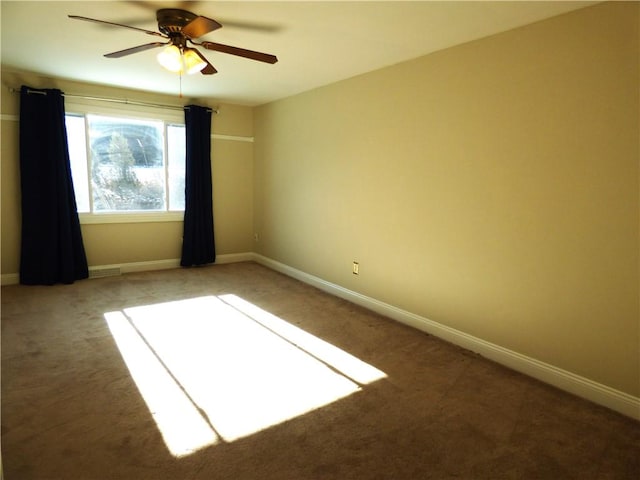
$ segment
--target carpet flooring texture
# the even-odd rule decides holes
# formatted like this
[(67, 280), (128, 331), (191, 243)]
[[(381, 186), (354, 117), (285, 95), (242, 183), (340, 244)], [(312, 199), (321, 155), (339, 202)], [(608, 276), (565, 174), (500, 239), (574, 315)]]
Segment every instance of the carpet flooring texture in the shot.
[(198, 268), (139, 273), (81, 281), (69, 286), (2, 286), (2, 460), (5, 480), (50, 479), (88, 480), (97, 479), (450, 479), (638, 479), (640, 471), (640, 423), (512, 371), (469, 352), (340, 299), (257, 264), (250, 262)]

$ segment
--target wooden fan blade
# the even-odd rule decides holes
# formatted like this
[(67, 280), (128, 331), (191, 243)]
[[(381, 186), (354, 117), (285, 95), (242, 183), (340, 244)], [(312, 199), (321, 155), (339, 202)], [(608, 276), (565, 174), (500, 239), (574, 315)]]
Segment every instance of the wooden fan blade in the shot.
[(171, 42), (154, 42), (152, 43), (146, 44), (119, 51), (106, 54), (104, 56), (108, 58), (118, 58), (136, 53), (158, 47), (166, 45)]
[(222, 27), (222, 25), (214, 20), (203, 16), (199, 16), (194, 19), (185, 25), (181, 30), (184, 35), (189, 38), (198, 38), (210, 32)]
[(196, 53), (207, 65), (200, 73), (204, 75), (209, 75), (217, 73), (217, 70), (213, 66), (197, 49), (193, 49)]
[(281, 26), (275, 24), (271, 24), (254, 22), (248, 22), (223, 18), (219, 18), (220, 22), (224, 25), (225, 29), (233, 28), (253, 31), (256, 32), (272, 33), (276, 33), (282, 30)]
[(167, 38), (166, 36), (159, 32), (144, 29), (127, 25), (111, 22), (95, 19), (87, 17), (72, 15), (68, 15), (69, 18), (86, 21), (103, 24), (114, 26), (127, 28), (135, 30), (140, 31), (147, 34)]
[(278, 61), (277, 57), (273, 55), (236, 47), (212, 42), (205, 41), (197, 44), (202, 46), (209, 50), (217, 51), (251, 59), (267, 63), (273, 64)]

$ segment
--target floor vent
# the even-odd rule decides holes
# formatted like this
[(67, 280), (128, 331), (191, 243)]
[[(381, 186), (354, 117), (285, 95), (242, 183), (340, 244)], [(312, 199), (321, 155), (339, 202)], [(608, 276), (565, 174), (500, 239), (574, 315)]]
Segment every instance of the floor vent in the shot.
[(121, 273), (120, 267), (110, 267), (108, 268), (100, 268), (90, 269), (89, 274), (89, 278), (100, 278), (120, 275)]

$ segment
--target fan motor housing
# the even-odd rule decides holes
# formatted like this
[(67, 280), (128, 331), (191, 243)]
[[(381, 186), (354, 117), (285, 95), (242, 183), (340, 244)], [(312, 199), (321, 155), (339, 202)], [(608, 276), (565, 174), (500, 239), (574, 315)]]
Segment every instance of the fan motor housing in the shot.
[(156, 16), (159, 30), (166, 35), (171, 36), (171, 34), (181, 33), (183, 27), (197, 17), (197, 15), (187, 11), (179, 9), (161, 9), (156, 12)]

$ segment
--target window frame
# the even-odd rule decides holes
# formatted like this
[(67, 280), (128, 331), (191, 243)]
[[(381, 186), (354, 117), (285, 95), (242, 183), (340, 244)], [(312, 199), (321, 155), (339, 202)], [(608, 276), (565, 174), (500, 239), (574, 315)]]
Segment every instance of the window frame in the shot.
[[(183, 111), (127, 104), (109, 105), (90, 99), (65, 99), (65, 115), (78, 115), (83, 117), (85, 122), (85, 133), (87, 137), (87, 150), (89, 144), (89, 133), (86, 115), (98, 115), (116, 117), (124, 119), (162, 121), (165, 129), (163, 151), (165, 166), (165, 177), (168, 176), (169, 169), (167, 151), (167, 141), (166, 129), (167, 125), (185, 125)], [(156, 211), (78, 212), (79, 219), (81, 224), (106, 224), (115, 223), (182, 222), (184, 218), (184, 210), (168, 210), (168, 204), (167, 209), (162, 211)], [(87, 175), (91, 175), (91, 160), (87, 151)], [(89, 191), (90, 207), (93, 211), (93, 201), (90, 186)], [(90, 184), (90, 177), (83, 180)], [(164, 178), (168, 189), (168, 178)], [(166, 192), (167, 200), (170, 192)]]

